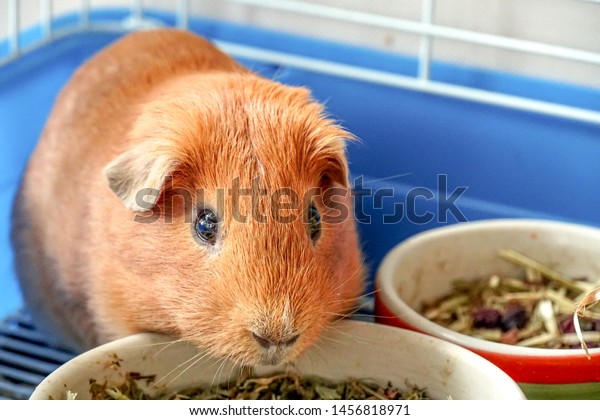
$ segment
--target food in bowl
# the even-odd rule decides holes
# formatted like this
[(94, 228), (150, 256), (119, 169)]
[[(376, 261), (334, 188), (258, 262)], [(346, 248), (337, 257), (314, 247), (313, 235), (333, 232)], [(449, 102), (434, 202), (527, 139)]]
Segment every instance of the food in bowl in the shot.
[(537, 347), (553, 349), (564, 348), (579, 348), (581, 344), (576, 328), (576, 322), (580, 323), (583, 337), (588, 348), (598, 347), (600, 340), (600, 318), (596, 319), (590, 317), (590, 312), (582, 322), (573, 317), (577, 303), (581, 301), (585, 295), (598, 286), (584, 278), (571, 278), (512, 249), (500, 249), (498, 256), (516, 264), (524, 270), (519, 276), (503, 276), (496, 274), (481, 278), (468, 280), (460, 279), (453, 280), (451, 292), (432, 302), (426, 302), (420, 311), (426, 318), (452, 330), (478, 338), (502, 343), (528, 347)]
[(375, 285), (375, 318), (377, 322), (426, 333), (464, 347), (484, 357), (502, 369), (518, 383), (529, 399), (579, 399), (600, 397), (600, 348), (589, 348), (589, 358), (581, 348), (553, 349), (521, 346), (486, 340), (458, 332), (427, 319), (420, 311), (425, 303), (434, 301), (451, 292), (453, 279), (468, 279), (489, 278), (494, 274), (504, 277), (520, 277), (523, 268), (498, 256), (498, 249), (512, 249), (571, 278), (585, 277), (593, 283), (600, 278), (600, 228), (559, 221), (531, 219), (493, 219), (450, 225), (427, 230), (405, 240), (389, 251), (378, 268)]
[[(106, 381), (101, 383), (93, 379), (90, 380), (90, 393), (93, 400), (145, 400), (154, 399), (177, 400), (335, 400), (417, 400), (430, 399), (425, 389), (412, 385), (402, 389), (396, 388), (390, 383), (382, 385), (373, 381), (354, 379), (350, 379), (342, 381), (331, 381), (313, 375), (303, 376), (296, 372), (289, 371), (261, 377), (253, 375), (252, 372), (244, 372), (237, 380), (228, 382), (212, 387), (197, 387), (169, 392), (161, 392), (152, 394), (144, 390), (143, 384), (149, 385), (156, 381), (156, 375), (144, 375), (134, 372), (126, 373), (124, 381), (120, 384), (110, 384)], [(71, 394), (72, 399), (76, 399), (76, 395)]]

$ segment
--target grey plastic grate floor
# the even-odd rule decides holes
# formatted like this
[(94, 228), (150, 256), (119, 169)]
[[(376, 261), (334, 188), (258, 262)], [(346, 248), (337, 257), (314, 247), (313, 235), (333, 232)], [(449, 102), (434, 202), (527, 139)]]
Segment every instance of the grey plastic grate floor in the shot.
[(0, 400), (28, 399), (35, 388), (44, 378), (62, 364), (73, 358), (75, 354), (63, 349), (56, 348), (49, 345), (45, 336), (38, 331), (26, 311), (19, 311), (0, 321)]

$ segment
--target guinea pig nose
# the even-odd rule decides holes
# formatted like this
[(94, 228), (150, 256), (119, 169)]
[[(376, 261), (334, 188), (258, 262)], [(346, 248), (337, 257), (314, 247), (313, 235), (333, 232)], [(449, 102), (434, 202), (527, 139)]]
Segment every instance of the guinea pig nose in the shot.
[(298, 334), (284, 340), (274, 339), (256, 334), (256, 333), (252, 332), (252, 336), (257, 343), (262, 347), (266, 349), (277, 346), (290, 346), (298, 340), (299, 336)]

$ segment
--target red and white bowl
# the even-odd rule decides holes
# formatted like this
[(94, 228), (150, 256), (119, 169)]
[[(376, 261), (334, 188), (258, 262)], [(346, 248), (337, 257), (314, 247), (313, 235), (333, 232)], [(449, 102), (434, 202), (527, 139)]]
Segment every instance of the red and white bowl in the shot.
[(516, 276), (521, 272), (520, 268), (498, 257), (498, 249), (512, 248), (565, 274), (576, 277), (585, 276), (594, 281), (600, 278), (600, 229), (565, 222), (519, 219), (500, 219), (458, 224), (429, 230), (405, 240), (390, 251), (381, 263), (376, 276), (376, 296), (375, 311), (378, 322), (425, 333), (467, 348), (486, 358), (506, 372), (521, 386), (528, 398), (560, 399), (600, 398), (600, 348), (591, 349), (589, 361), (582, 349), (547, 349), (522, 347), (483, 340), (453, 331), (427, 319), (418, 312), (423, 302), (430, 302), (450, 292), (452, 280), (476, 278), (495, 274)]

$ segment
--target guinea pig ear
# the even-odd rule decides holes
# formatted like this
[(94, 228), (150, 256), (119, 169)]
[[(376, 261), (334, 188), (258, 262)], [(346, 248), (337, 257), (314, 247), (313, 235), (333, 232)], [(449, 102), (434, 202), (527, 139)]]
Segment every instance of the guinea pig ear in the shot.
[(345, 188), (349, 188), (349, 170), (346, 155), (346, 143), (358, 140), (357, 138), (336, 124), (331, 123), (328, 127), (320, 131), (321, 136), (316, 136), (317, 151), (316, 156), (319, 156), (320, 164), (319, 162), (321, 177), (321, 186), (325, 188), (336, 186), (341, 186)]
[(348, 188), (349, 182), (349, 171), (344, 151), (342, 150), (328, 155), (325, 160), (325, 164), (322, 171), (321, 180), (322, 186), (326, 188), (336, 185)]
[(144, 142), (124, 152), (105, 167), (103, 172), (108, 181), (108, 185), (127, 208), (136, 211), (147, 211), (154, 207), (160, 196), (166, 177), (173, 173), (179, 162), (169, 153), (169, 149), (161, 147), (153, 142)]

